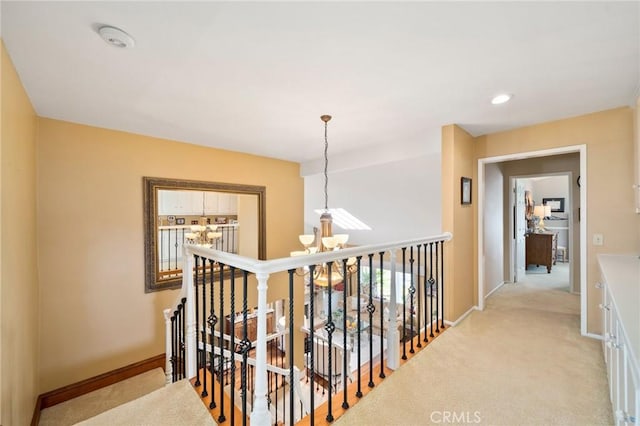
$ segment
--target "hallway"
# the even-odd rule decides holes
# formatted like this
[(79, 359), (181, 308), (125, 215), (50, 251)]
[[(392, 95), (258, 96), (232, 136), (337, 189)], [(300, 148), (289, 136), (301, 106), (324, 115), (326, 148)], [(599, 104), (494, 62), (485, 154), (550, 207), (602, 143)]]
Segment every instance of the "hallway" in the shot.
[(471, 423), (497, 425), (609, 425), (613, 421), (601, 346), (601, 342), (580, 335), (580, 297), (557, 288), (562, 285), (537, 285), (535, 278), (519, 284), (506, 284), (487, 299), (485, 311), (475, 311), (456, 327), (452, 327), (412, 360), (389, 377), (377, 388), (336, 422), (341, 425), (371, 425), (375, 424), (408, 425)]

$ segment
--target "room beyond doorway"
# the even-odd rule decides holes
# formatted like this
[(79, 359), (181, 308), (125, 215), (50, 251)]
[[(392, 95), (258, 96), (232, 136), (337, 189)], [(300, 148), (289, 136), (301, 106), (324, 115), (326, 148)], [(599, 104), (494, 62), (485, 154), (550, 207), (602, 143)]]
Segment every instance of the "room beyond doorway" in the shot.
[[(515, 225), (510, 219), (513, 215), (513, 207), (510, 203), (510, 177), (563, 173), (570, 173), (569, 183), (572, 196), (572, 214), (575, 231), (571, 237), (571, 243), (569, 253), (569, 267), (573, 274), (573, 285), (572, 292), (580, 294), (581, 326), (581, 334), (586, 335), (586, 308), (586, 225), (587, 221), (586, 200), (586, 146), (578, 145), (552, 149), (478, 159), (478, 213), (477, 217), (478, 247), (478, 309), (483, 310), (486, 296), (503, 284), (513, 281), (512, 269), (513, 257), (510, 247), (510, 242), (515, 231)], [(571, 161), (571, 165), (567, 165), (566, 160)], [(583, 176), (579, 183), (579, 176)]]
[[(512, 255), (510, 276), (515, 283), (532, 280), (546, 287), (551, 286), (568, 292), (579, 293), (579, 286), (573, 282), (573, 268), (568, 267), (573, 249), (573, 232), (574, 206), (571, 185), (573, 181), (573, 173), (569, 171), (559, 173), (512, 177), (510, 179), (511, 192), (510, 203), (512, 207), (510, 221), (515, 231), (512, 236), (510, 251)], [(579, 158), (565, 157), (567, 167), (579, 167)]]

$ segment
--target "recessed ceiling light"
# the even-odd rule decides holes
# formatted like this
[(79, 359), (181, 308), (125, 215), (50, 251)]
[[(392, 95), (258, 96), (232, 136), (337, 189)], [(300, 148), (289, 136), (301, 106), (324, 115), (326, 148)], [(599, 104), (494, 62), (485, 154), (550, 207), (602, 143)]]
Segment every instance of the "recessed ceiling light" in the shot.
[(103, 26), (98, 29), (99, 35), (108, 43), (113, 46), (120, 48), (131, 48), (135, 45), (135, 41), (130, 35), (123, 31), (115, 27), (109, 26)]
[(513, 95), (504, 93), (506, 94), (499, 94), (492, 98), (491, 102), (493, 105), (497, 105), (505, 103), (509, 101), (513, 96)]

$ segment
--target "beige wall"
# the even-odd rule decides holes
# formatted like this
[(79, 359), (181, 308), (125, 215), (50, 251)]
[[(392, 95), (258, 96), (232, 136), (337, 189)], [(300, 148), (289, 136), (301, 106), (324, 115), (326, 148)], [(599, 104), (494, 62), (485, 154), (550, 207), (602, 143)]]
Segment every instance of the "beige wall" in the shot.
[[(588, 307), (587, 332), (600, 333), (600, 313), (596, 307), (600, 300), (599, 292), (593, 287), (599, 276), (596, 258), (598, 253), (614, 253), (637, 252), (640, 248), (640, 242), (637, 232), (629, 232), (640, 228), (640, 216), (634, 213), (632, 185), (633, 176), (633, 109), (625, 107), (479, 137), (475, 139), (473, 161), (477, 163), (477, 159), (582, 144), (587, 145), (587, 179), (588, 183), (587, 202), (588, 217), (587, 230), (588, 247), (587, 252), (587, 291)], [(451, 126), (447, 126), (443, 128), (443, 179), (452, 180), (443, 184), (443, 189), (459, 183), (459, 176), (444, 171), (450, 167), (454, 170), (469, 168), (467, 155), (451, 160), (445, 148), (447, 141), (445, 134)], [(464, 217), (468, 231), (463, 234), (454, 231), (454, 237), (457, 241), (469, 239), (478, 242), (473, 225), (477, 220), (477, 211), (472, 218)], [(445, 205), (448, 196), (443, 193), (443, 226), (453, 219), (451, 208)], [(596, 247), (590, 243), (593, 233), (604, 234), (604, 246)], [(466, 276), (461, 284), (457, 275), (452, 286), (466, 285)], [(466, 243), (462, 249), (465, 260), (469, 249)], [(461, 258), (456, 248), (450, 257)], [(473, 294), (471, 289), (467, 289), (469, 296)], [(458, 222), (455, 229), (460, 229)], [(473, 296), (477, 304), (477, 296)]]
[(176, 299), (176, 290), (144, 294), (142, 188), (142, 176), (148, 176), (266, 185), (267, 258), (287, 256), (291, 248), (298, 245), (297, 236), (303, 228), (303, 186), (298, 164), (137, 135), (40, 118), (38, 144), (39, 226), (41, 302), (40, 392), (44, 392), (164, 352), (164, 329), (162, 310)]
[(29, 424), (38, 392), (37, 382), (38, 364), (38, 291), (36, 239), (36, 152), (37, 118), (4, 46), (0, 42), (1, 68), (1, 110), (0, 163), (1, 209), (0, 234), (2, 239), (0, 262), (1, 279), (0, 284), (0, 352), (1, 414), (0, 423), (7, 426)]
[[(460, 127), (452, 125), (442, 127), (442, 229), (453, 233), (453, 239), (445, 245), (445, 281), (447, 285), (444, 295), (445, 299), (445, 318), (449, 320), (455, 320), (472, 307), (477, 299), (477, 288), (475, 276), (477, 269), (474, 245), (478, 243), (473, 236), (475, 232), (475, 209), (477, 197), (474, 160), (474, 139)], [(461, 205), (461, 177), (473, 177), (473, 192), (471, 205)]]

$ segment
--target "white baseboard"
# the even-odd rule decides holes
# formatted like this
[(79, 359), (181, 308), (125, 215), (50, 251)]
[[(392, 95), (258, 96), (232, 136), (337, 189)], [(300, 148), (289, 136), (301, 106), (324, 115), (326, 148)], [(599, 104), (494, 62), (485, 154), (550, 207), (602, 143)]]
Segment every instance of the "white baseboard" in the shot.
[(484, 298), (485, 300), (488, 298), (495, 292), (499, 289), (505, 284), (507, 283), (506, 281), (502, 281), (498, 286), (489, 292)]
[(602, 340), (604, 336), (591, 333), (584, 333), (583, 336), (598, 340)]
[(460, 323), (462, 321), (475, 310), (479, 310), (477, 306), (472, 306), (468, 311), (463, 314), (456, 320), (452, 322), (447, 320), (443, 321), (448, 325), (454, 327)]

